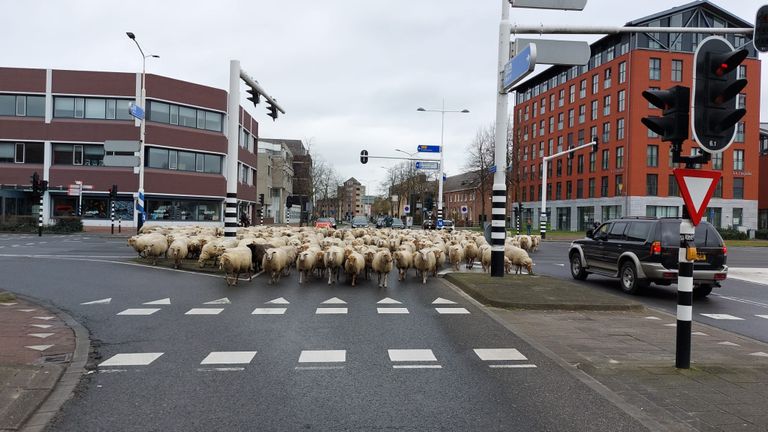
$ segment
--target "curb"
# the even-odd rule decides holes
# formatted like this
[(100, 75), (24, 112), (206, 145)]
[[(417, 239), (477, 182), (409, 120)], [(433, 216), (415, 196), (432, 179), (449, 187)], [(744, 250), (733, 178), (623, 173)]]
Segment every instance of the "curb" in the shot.
[(63, 320), (73, 331), (75, 335), (75, 349), (72, 360), (44, 401), (27, 420), (20, 430), (24, 432), (36, 432), (43, 431), (65, 403), (72, 395), (84, 373), (90, 347), (89, 331), (68, 314), (51, 304), (31, 297), (14, 293), (18, 297), (46, 308)]
[(493, 320), (514, 334), (562, 368), (579, 381), (600, 395), (650, 430), (657, 431), (679, 432), (683, 430), (694, 431), (694, 428), (680, 428), (673, 431), (660, 423), (637, 407), (624, 401), (622, 397), (582, 370), (575, 367), (562, 358), (516, 327), (497, 316), (484, 305), (465, 292), (460, 288), (444, 278), (442, 278), (445, 285), (459, 294), (475, 305)]

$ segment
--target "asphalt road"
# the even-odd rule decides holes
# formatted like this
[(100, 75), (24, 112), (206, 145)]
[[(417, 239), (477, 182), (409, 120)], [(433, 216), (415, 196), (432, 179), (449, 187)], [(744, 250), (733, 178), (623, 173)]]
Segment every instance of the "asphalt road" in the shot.
[[(4, 269), (3, 288), (46, 300), (66, 311), (90, 330), (95, 349), (91, 372), (50, 429), (55, 431), (130, 430), (277, 430), (445, 430), (628, 431), (645, 430), (640, 424), (480, 310), (440, 279), (431, 279), (425, 286), (416, 282), (413, 274), (402, 284), (392, 273), (388, 290), (378, 288), (373, 280), (353, 288), (342, 281), (330, 287), (320, 279), (299, 286), (295, 273), (271, 287), (263, 276), (230, 288), (220, 277), (135, 265), (124, 240), (87, 235), (48, 237), (0, 235), (0, 268)], [(142, 309), (150, 315), (126, 315), (130, 309)], [(264, 314), (263, 309), (284, 309), (284, 313)], [(406, 309), (408, 313), (388, 313), (391, 309)], [(199, 309), (209, 314), (189, 314)], [(488, 355), (503, 355), (493, 361)]]
[[(694, 300), (693, 311), (695, 321), (744, 335), (768, 343), (768, 280), (761, 284), (730, 278), (706, 298)], [(581, 283), (619, 295), (625, 295), (620, 289), (618, 280), (590, 274), (585, 282), (574, 281), (570, 275), (567, 258), (570, 242), (546, 242), (540, 251), (533, 253), (532, 257), (536, 263), (535, 271), (540, 273)], [(634, 298), (647, 306), (659, 309), (675, 315), (677, 306), (676, 284), (666, 287), (653, 285)], [(727, 265), (731, 268), (766, 268), (766, 261), (765, 257), (768, 249), (753, 247), (730, 247), (728, 251)]]

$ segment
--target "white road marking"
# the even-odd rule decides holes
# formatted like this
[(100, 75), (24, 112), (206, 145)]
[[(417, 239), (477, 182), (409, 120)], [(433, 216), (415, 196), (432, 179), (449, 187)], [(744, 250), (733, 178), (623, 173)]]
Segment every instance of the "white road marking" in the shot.
[(742, 318), (727, 314), (707, 314), (701, 313), (700, 315), (719, 320), (745, 320)]
[(388, 349), (388, 354), (392, 362), (414, 361), (437, 361), (431, 349)]
[(52, 327), (52, 325), (44, 324), (29, 324), (32, 326), (39, 328), (46, 329)]
[(19, 311), (24, 312), (33, 312), (37, 310), (35, 309), (18, 309)]
[(203, 303), (207, 305), (226, 304), (231, 304), (230, 300), (229, 299), (225, 297), (226, 298), (223, 298), (207, 302)]
[(160, 310), (162, 310), (158, 308), (130, 308), (125, 310), (118, 313), (117, 315), (151, 315)]
[(733, 301), (741, 303), (748, 304), (768, 309), (768, 304), (751, 300), (734, 297), (729, 296), (725, 296), (718, 294), (713, 294), (713, 295), (724, 299)]
[(433, 301), (432, 304), (457, 304), (457, 303), (450, 300), (444, 299), (439, 297)]
[(393, 308), (389, 307), (391, 308), (377, 308), (378, 315), (379, 314), (409, 314), (409, 312), (407, 308)]
[(719, 345), (732, 346), (739, 346), (741, 345), (732, 342), (726, 341), (718, 343)]
[(396, 300), (395, 300), (388, 297), (377, 302), (377, 304), (402, 304), (402, 303)]
[(692, 335), (704, 336), (708, 336), (707, 334), (702, 332), (696, 331), (697, 332), (692, 332)]
[(768, 353), (762, 352), (756, 352), (748, 354), (752, 356), (764, 357), (768, 357)]
[(55, 334), (56, 333), (32, 333), (27, 335), (43, 339), (51, 336)]
[(303, 350), (300, 355), (298, 362), (301, 363), (321, 363), (342, 362), (346, 362), (346, 350)]
[(228, 372), (243, 371), (246, 369), (242, 367), (222, 367), (220, 368), (198, 368), (197, 371), (204, 372)]
[(761, 318), (768, 319), (768, 315), (754, 315)]
[(145, 366), (150, 364), (164, 354), (162, 353), (125, 353), (121, 354), (117, 354), (105, 361), (99, 364), (98, 367), (113, 366)]
[(87, 305), (106, 304), (110, 304), (112, 298), (107, 298), (103, 299), (86, 302), (81, 303), (81, 305)]
[(36, 319), (46, 320), (50, 320), (54, 318), (53, 316), (43, 316), (39, 317), (32, 317)]
[(257, 308), (250, 314), (257, 315), (280, 315), (285, 314), (285, 313), (287, 309), (285, 308)]
[(320, 304), (346, 304), (346, 302), (336, 297), (334, 297), (323, 302)]
[(565, 267), (565, 264), (563, 263), (555, 263), (554, 265), (558, 266)]
[(2, 302), (4, 303), (0, 303), (0, 305), (5, 306), (12, 306), (18, 304), (14, 302)]
[(645, 319), (650, 320), (661, 320), (661, 318), (653, 316), (648, 316), (646, 317), (645, 318)]
[(346, 308), (317, 308), (316, 310), (316, 314), (346, 314), (348, 313), (348, 309)]
[(671, 327), (676, 327), (676, 323), (673, 323), (669, 324), (664, 324), (664, 326)]
[(520, 353), (517, 349), (511, 348), (507, 349), (474, 349), (474, 351), (479, 358), (484, 361), (517, 361), (528, 360), (525, 356)]
[(145, 305), (171, 305), (170, 298), (163, 298), (165, 299), (161, 299), (153, 301), (142, 303)]
[(334, 370), (343, 369), (346, 367), (344, 366), (298, 366), (294, 368), (297, 370)]
[(537, 366), (533, 364), (504, 364), (500, 365), (489, 365), (489, 368), (536, 368)]
[(279, 298), (278, 298), (265, 302), (265, 304), (291, 304), (285, 298), (281, 297)]
[(217, 315), (221, 313), (224, 309), (222, 308), (193, 308), (191, 309), (184, 314), (186, 315)]
[(54, 346), (55, 345), (35, 345), (31, 346), (26, 346), (24, 347), (29, 348), (38, 351), (44, 351)]
[(470, 313), (467, 309), (463, 308), (435, 308), (436, 311), (440, 314), (470, 314)]
[(392, 365), (393, 369), (442, 369), (442, 365)]
[(223, 351), (221, 352), (211, 352), (206, 358), (201, 361), (200, 365), (207, 364), (249, 364), (258, 352), (256, 351)]

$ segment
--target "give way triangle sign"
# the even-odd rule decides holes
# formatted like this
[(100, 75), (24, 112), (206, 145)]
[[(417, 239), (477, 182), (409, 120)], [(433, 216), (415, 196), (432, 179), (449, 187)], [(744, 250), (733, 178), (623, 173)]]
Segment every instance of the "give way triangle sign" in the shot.
[(706, 209), (721, 176), (721, 173), (717, 171), (711, 171), (691, 169), (678, 169), (673, 169), (673, 173), (676, 179), (682, 196), (693, 224), (697, 226)]

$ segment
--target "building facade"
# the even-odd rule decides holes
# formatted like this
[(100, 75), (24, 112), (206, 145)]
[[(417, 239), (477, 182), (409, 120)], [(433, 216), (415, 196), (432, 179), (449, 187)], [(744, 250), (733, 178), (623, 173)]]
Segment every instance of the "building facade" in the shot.
[(283, 143), (276, 143), (259, 140), (258, 153), (257, 194), (264, 194), (264, 213), (265, 223), (286, 223), (286, 205), (288, 196), (292, 195), (294, 182), (293, 155), (288, 146)]
[[(521, 183), (517, 192), (527, 212), (536, 218), (533, 224), (538, 225), (541, 198), (542, 158), (566, 148), (590, 142), (594, 136), (599, 139), (599, 150), (594, 154), (588, 149), (577, 151), (573, 158), (561, 157), (548, 163), (547, 205), (548, 221), (554, 230), (586, 230), (594, 222), (621, 216), (681, 216), (683, 204), (672, 171), (670, 147), (641, 123), (642, 117), (662, 115), (640, 95), (646, 89), (664, 89), (677, 85), (692, 87), (693, 59), (697, 43), (709, 35), (685, 33), (634, 33), (604, 37), (591, 45), (592, 54), (588, 66), (552, 67), (516, 87), (516, 105), (514, 109), (515, 149)], [(723, 176), (704, 216), (718, 227), (738, 226), (757, 228), (758, 206), (759, 151), (755, 144), (759, 139), (760, 83), (760, 61), (750, 39), (742, 35), (727, 35), (727, 39), (737, 48), (746, 48), (750, 53), (736, 73), (750, 82), (738, 97), (738, 106), (746, 108), (748, 114), (738, 123), (735, 141), (725, 152), (714, 156), (705, 168), (719, 170)], [(688, 4), (630, 22), (626, 26), (677, 27), (753, 27), (749, 23), (706, 1), (696, 1)], [(691, 139), (684, 142), (683, 153), (688, 156), (698, 151), (698, 145)]]
[(763, 230), (768, 230), (768, 123), (761, 123), (760, 127), (759, 146), (760, 153), (759, 160), (759, 171), (762, 178), (759, 185), (758, 212), (758, 229)]
[[(50, 185), (43, 199), (44, 223), (49, 224), (60, 218), (82, 214), (84, 225), (109, 225), (110, 219), (108, 192), (112, 185), (118, 185), (116, 212), (124, 224), (134, 225), (135, 194), (138, 189), (138, 168), (104, 167), (104, 140), (139, 140), (139, 122), (129, 114), (129, 105), (140, 101), (141, 74), (132, 73), (9, 68), (0, 68), (0, 214), (4, 219), (31, 214), (37, 200), (31, 193), (30, 176), (36, 172)], [(146, 74), (145, 202), (148, 222), (172, 221), (176, 223), (222, 224), (227, 177), (227, 91), (153, 74)], [(257, 195), (254, 181), (257, 164), (256, 143), (258, 123), (241, 107), (239, 114), (238, 198), (241, 202), (240, 211), (252, 214)], [(86, 187), (81, 197), (68, 196), (69, 185), (81, 181)]]
[(339, 206), (339, 210), (337, 219), (350, 220), (355, 216), (364, 215), (363, 200), (362, 200), (365, 193), (365, 187), (353, 177), (345, 181), (342, 185), (338, 187), (337, 195)]

